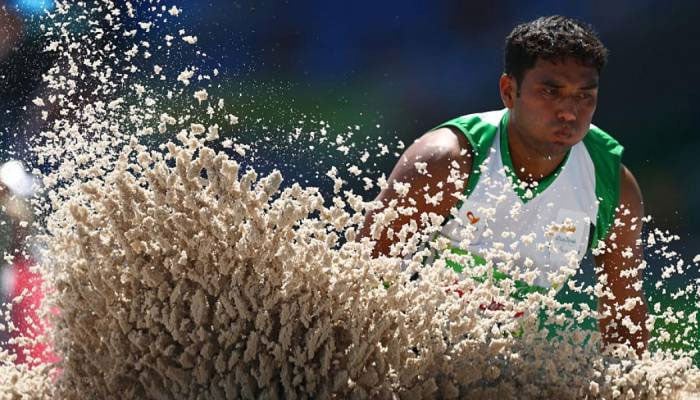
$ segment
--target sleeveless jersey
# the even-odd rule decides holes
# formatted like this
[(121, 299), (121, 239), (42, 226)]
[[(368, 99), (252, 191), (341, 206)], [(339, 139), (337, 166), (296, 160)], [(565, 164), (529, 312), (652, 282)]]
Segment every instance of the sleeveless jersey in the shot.
[(449, 240), (454, 252), (463, 254), (467, 252), (478, 259), (489, 251), (492, 260), (499, 261), (493, 250), (503, 249), (502, 253), (535, 274), (533, 285), (545, 288), (559, 285), (549, 279), (567, 266), (578, 265), (590, 247), (594, 247), (608, 235), (619, 199), (620, 173), (622, 146), (604, 131), (592, 125), (583, 140), (572, 147), (557, 170), (533, 187), (520, 182), (513, 169), (507, 141), (508, 109), (461, 116), (437, 127), (454, 127), (465, 135), (472, 147), (472, 167), (465, 192), (466, 199), (460, 202), (452, 216), (444, 225), (440, 234)]

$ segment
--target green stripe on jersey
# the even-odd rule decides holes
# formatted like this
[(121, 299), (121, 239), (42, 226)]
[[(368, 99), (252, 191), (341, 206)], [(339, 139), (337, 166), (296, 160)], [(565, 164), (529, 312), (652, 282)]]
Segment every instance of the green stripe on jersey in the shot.
[[(594, 165), (596, 182), (595, 186), (596, 196), (599, 202), (599, 207), (592, 239), (591, 248), (597, 247), (599, 242), (606, 238), (613, 223), (616, 209), (619, 203), (619, 196), (621, 157), (624, 149), (614, 138), (596, 126), (592, 124), (583, 142)], [(471, 146), (474, 159), (464, 194), (469, 197), (478, 183), (481, 172), (480, 168), (490, 153), (490, 149), (499, 127), (483, 120), (481, 114), (471, 114), (452, 119), (434, 128), (452, 127), (457, 129), (464, 134)], [(545, 189), (547, 185), (539, 184), (543, 187), (536, 186), (538, 193)], [(511, 170), (508, 174), (514, 174), (511, 161), (508, 166)], [(519, 197), (523, 200), (524, 192), (517, 191)], [(506, 158), (510, 154), (502, 151), (502, 157)], [(507, 121), (508, 112), (506, 110), (503, 120)], [(456, 206), (457, 210), (462, 206), (462, 200)], [(505, 158), (504, 165), (510, 160)], [(551, 178), (556, 178), (556, 172)]]
[(601, 240), (605, 240), (613, 223), (619, 202), (621, 159), (624, 148), (614, 138), (596, 126), (592, 125), (584, 138), (583, 142), (594, 164), (596, 184), (595, 186), (596, 196), (599, 201), (599, 206), (593, 239), (591, 247), (596, 248)]
[[(468, 178), (467, 187), (464, 193), (467, 197), (472, 193), (478, 182), (480, 174), (480, 167), (488, 157), (493, 140), (498, 130), (498, 126), (489, 123), (483, 120), (479, 114), (473, 114), (455, 118), (440, 125), (432, 130), (447, 127), (454, 127), (463, 133), (469, 142), (472, 148), (473, 160), (471, 170)], [(456, 206), (457, 210), (462, 206), (462, 200)]]

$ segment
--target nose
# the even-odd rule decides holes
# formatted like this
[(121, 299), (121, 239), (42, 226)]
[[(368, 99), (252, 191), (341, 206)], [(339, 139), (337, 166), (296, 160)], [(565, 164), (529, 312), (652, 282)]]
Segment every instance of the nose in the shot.
[(573, 122), (577, 119), (574, 113), (570, 111), (566, 110), (562, 110), (558, 112), (557, 117), (559, 121), (568, 123)]
[(577, 118), (577, 105), (575, 100), (570, 96), (561, 101), (558, 106), (557, 115), (557, 119), (562, 122), (568, 122), (566, 123), (574, 122)]

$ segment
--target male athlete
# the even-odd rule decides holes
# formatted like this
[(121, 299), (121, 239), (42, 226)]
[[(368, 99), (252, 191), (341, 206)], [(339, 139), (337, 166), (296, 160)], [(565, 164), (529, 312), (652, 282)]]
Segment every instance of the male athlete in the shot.
[[(647, 310), (641, 286), (641, 276), (628, 273), (642, 263), (643, 253), (639, 241), (642, 228), (643, 206), (641, 193), (633, 175), (621, 162), (622, 146), (605, 132), (591, 124), (597, 103), (600, 72), (606, 63), (607, 50), (589, 26), (561, 15), (541, 18), (515, 27), (506, 39), (504, 72), (499, 79), (499, 90), (505, 109), (460, 117), (447, 122), (428, 132), (406, 149), (390, 175), (389, 184), (377, 197), (385, 207), (395, 200), (399, 206), (411, 204), (418, 212), (410, 216), (400, 215), (388, 228), (397, 231), (414, 220), (421, 228), (421, 213), (434, 213), (447, 218), (440, 233), (455, 247), (477, 256), (498, 244), (517, 252), (540, 272), (534, 284), (545, 288), (553, 286), (547, 279), (571, 261), (580, 262), (588, 249), (593, 249), (598, 270), (598, 282), (604, 284), (605, 294), (598, 298), (598, 310), (606, 316), (598, 321), (604, 344), (624, 343), (632, 346), (640, 354), (646, 349), (648, 334), (645, 324)], [(383, 232), (375, 244), (375, 254), (388, 254), (394, 241)], [(451, 169), (468, 176), (465, 190), (455, 186)], [(370, 236), (369, 227), (379, 209), (367, 215), (362, 236)], [(410, 183), (409, 194), (397, 192), (393, 182)], [(471, 241), (463, 241), (464, 226), (470, 226), (475, 235)], [(427, 163), (427, 173), (415, 167), (417, 163)], [(449, 194), (462, 191), (463, 201)], [(482, 214), (488, 208), (495, 212), (489, 215)]]

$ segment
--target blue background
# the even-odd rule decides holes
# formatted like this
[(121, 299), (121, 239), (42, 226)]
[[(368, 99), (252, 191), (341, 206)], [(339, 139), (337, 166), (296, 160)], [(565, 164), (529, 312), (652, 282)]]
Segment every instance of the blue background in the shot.
[[(386, 1), (247, 1), (213, 0), (172, 2), (185, 10), (177, 22), (197, 37), (210, 65), (220, 68), (222, 90), (240, 110), (241, 124), (238, 132), (252, 142), (267, 140), (247, 162), (263, 171), (280, 167), (288, 180), (298, 180), (328, 189), (328, 182), (321, 177), (333, 162), (349, 166), (361, 154), (352, 154), (344, 158), (321, 148), (301, 151), (297, 143), (289, 143), (287, 133), (304, 122), (306, 130), (324, 120), (335, 133), (344, 133), (347, 126), (360, 126), (353, 139), (408, 143), (439, 123), (459, 115), (502, 107), (496, 85), (502, 70), (502, 45), (513, 25), (547, 14), (563, 14), (591, 22), (610, 51), (610, 61), (602, 76), (599, 105), (593, 122), (615, 136), (626, 148), (623, 162), (635, 173), (645, 196), (646, 212), (654, 217), (652, 225), (681, 235), (681, 242), (673, 245), (689, 262), (700, 250), (700, 184), (700, 171), (696, 155), (700, 136), (696, 134), (697, 74), (700, 70), (697, 39), (700, 3), (689, 1), (654, 1), (646, 0), (567, 2), (554, 1), (424, 2)], [(26, 106), (42, 91), (41, 75), (53, 61), (41, 52), (36, 17), (41, 9), (41, 0), (10, 0), (0, 24), (6, 50), (0, 52), (0, 77), (4, 82), (0, 100), (0, 162), (10, 158), (27, 158), (27, 140), (42, 128)], [(372, 178), (389, 172), (397, 158), (393, 152), (381, 158), (367, 172)], [(667, 261), (652, 257), (652, 275)], [(695, 265), (682, 281), (698, 277)], [(193, 62), (183, 53), (182, 65)], [(18, 28), (22, 34), (11, 39)]]

